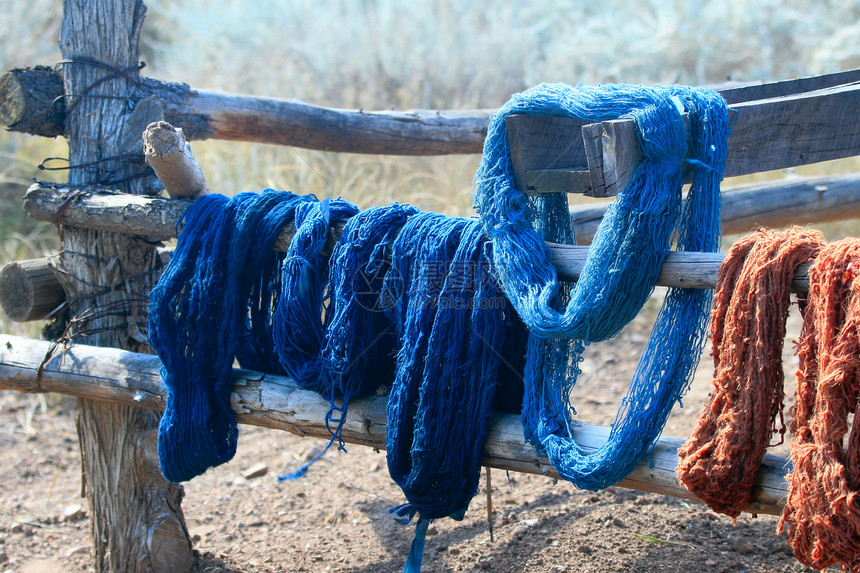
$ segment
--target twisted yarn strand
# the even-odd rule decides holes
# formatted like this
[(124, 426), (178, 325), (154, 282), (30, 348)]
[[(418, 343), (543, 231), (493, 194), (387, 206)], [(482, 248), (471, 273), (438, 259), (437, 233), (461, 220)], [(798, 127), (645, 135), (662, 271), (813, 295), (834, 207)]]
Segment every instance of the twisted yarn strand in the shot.
[(715, 511), (736, 517), (753, 502), (756, 476), (773, 432), (785, 433), (785, 427), (778, 428), (782, 415), (784, 393), (782, 355), (793, 275), (800, 264), (813, 260), (823, 246), (823, 235), (796, 227), (782, 232), (761, 230), (736, 242), (728, 252), (719, 272), (711, 323), (714, 367), (713, 389), (708, 402), (691, 436), (679, 451), (677, 473), (681, 483)]

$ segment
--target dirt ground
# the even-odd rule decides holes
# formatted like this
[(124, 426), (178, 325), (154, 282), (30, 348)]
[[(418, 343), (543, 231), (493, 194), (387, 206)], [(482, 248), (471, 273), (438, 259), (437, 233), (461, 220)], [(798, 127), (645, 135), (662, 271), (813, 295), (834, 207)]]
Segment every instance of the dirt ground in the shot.
[[(617, 488), (591, 493), (543, 477), (492, 471), (493, 540), (488, 529), (485, 480), (464, 521), (440, 520), (430, 526), (422, 570), (428, 573), (490, 571), (517, 573), (703, 571), (726, 572), (811, 572), (795, 561), (783, 539), (775, 533), (777, 517), (743, 515), (733, 527), (731, 519), (713, 513), (702, 504)], [(387, 511), (405, 500), (388, 475), (384, 453), (357, 446), (349, 447), (347, 453), (331, 451), (301, 479), (278, 483), (275, 477), (312, 456), (323, 442), (266, 429), (243, 426), (236, 459), (185, 484), (184, 514), (199, 557), (196, 571), (212, 573), (243, 572), (335, 572), (368, 573), (402, 571), (415, 528), (395, 522)], [(0, 392), (0, 573), (50, 573), (92, 571), (86, 501), (80, 498), (80, 460), (74, 424), (74, 398)], [(610, 424), (646, 337), (650, 317), (647, 312), (613, 342), (595, 346), (587, 357), (577, 389), (580, 418), (593, 423)], [(706, 356), (683, 408), (672, 413), (665, 435), (687, 437), (709, 389), (711, 366)], [(791, 371), (791, 344), (787, 344), (787, 369)]]

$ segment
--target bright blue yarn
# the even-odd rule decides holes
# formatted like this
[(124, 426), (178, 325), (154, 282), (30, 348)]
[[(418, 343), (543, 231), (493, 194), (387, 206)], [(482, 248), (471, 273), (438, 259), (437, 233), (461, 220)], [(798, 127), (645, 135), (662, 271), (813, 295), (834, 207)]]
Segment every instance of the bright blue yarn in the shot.
[[(654, 88), (631, 86), (572, 87), (561, 85), (542, 85), (515, 96), (491, 119), (482, 163), (476, 175), (473, 198), (487, 234), (494, 244), (496, 271), (508, 297), (532, 333), (528, 345), (522, 418), (527, 438), (547, 456), (562, 476), (583, 489), (599, 489), (619, 482), (649, 453), (672, 407), (687, 388), (705, 341), (711, 291), (670, 289), (607, 441), (594, 453), (581, 449), (572, 435), (570, 397), (585, 344), (612, 337), (633, 318), (650, 295), (677, 231), (679, 250), (714, 252), (719, 248), (720, 222), (719, 182), (724, 169), (728, 128), (727, 107), (717, 92), (680, 87)], [(597, 232), (580, 278), (566, 301), (543, 239), (565, 234), (562, 227), (570, 224), (560, 206), (532, 205), (515, 186), (504, 117), (514, 113), (573, 116), (591, 122), (630, 116), (636, 123), (644, 160), (630, 185), (611, 204)], [(679, 106), (688, 114), (695, 174), (688, 200), (681, 215), (681, 163), (687, 153), (685, 126)], [(538, 223), (540, 233), (531, 225), (536, 211), (558, 209), (550, 224)], [(568, 348), (552, 339), (573, 339)]]

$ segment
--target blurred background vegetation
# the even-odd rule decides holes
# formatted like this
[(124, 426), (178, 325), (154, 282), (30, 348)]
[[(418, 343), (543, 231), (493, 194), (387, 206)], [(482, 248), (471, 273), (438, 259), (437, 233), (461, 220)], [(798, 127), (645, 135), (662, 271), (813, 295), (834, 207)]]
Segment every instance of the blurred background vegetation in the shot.
[[(539, 82), (596, 83), (681, 83), (698, 85), (779, 80), (860, 67), (860, 0), (730, 0), (704, 3), (697, 0), (538, 0), (505, 3), (465, 0), (147, 0), (149, 10), (140, 48), (146, 74), (200, 88), (301, 100), (324, 106), (367, 109), (452, 108), (495, 108), (513, 94)], [(469, 188), (479, 157), (406, 158), (334, 154), (267, 145), (195, 141), (194, 151), (212, 189), (226, 194), (269, 187), (323, 195), (342, 195), (362, 206), (399, 201), (454, 215), (470, 215)], [(35, 168), (43, 158), (68, 155), (65, 141), (39, 138), (0, 131), (0, 263), (37, 256), (57, 247), (56, 229), (28, 221), (19, 200), (33, 177), (52, 179)], [(0, 68), (55, 64), (60, 58), (57, 42), (62, 16), (61, 0), (0, 0)], [(32, 327), (8, 322), (0, 316), (0, 332), (32, 335)], [(845, 170), (845, 163), (811, 169)], [(848, 168), (860, 168), (855, 159)]]

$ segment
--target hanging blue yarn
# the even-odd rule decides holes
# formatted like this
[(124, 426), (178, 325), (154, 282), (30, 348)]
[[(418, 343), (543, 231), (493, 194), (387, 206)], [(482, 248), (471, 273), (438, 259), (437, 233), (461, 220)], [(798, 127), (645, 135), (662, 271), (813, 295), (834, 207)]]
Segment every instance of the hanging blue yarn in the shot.
[[(347, 222), (329, 258), (322, 253), (328, 226), (326, 210), (332, 211), (325, 199), (306, 219), (303, 213), (297, 213), (297, 232), (289, 248), (283, 267), (283, 286), (275, 316), (276, 323), (275, 338), (282, 365), (303, 387), (316, 391), (329, 399), (331, 406), (325, 421), (331, 435), (330, 443), (299, 469), (279, 479), (291, 479), (302, 476), (336, 440), (343, 449), (340, 436), (352, 397), (372, 394), (380, 388), (387, 389), (394, 380), (394, 362), (392, 358), (396, 351), (396, 330), (386, 316), (379, 300), (381, 287), (388, 266), (387, 249), (396, 234), (408, 218), (418, 212), (413, 206), (395, 204), (384, 208), (372, 208), (352, 216)], [(338, 219), (353, 214), (353, 206), (336, 209)], [(306, 335), (309, 329), (315, 335), (311, 338)]]
[(230, 404), (233, 360), (240, 354), (247, 368), (267, 367), (280, 371), (265, 355), (265, 343), (254, 349), (248, 340), (260, 341), (269, 338), (270, 322), (261, 316), (261, 301), (271, 301), (273, 284), (264, 272), (277, 268), (278, 255), (271, 250), (279, 232), (292, 218), (295, 207), (309, 200), (289, 193), (266, 190), (262, 194), (242, 193), (231, 200), (219, 195), (202, 196), (186, 211), (181, 239), (171, 260), (151, 294), (148, 329), (150, 342), (162, 360), (164, 382), (168, 391), (164, 414), (159, 426), (158, 447), (161, 470), (170, 481), (184, 481), (231, 459), (235, 453), (238, 430)]
[(397, 358), (397, 373), (388, 401), (387, 459), (390, 474), (404, 492), (409, 503), (397, 509), (399, 515), (420, 515), (405, 572), (419, 571), (424, 537), (430, 520), (447, 516), (460, 520), (477, 490), (491, 407), (496, 390), (508, 322), (506, 318), (507, 302), (489, 271), (489, 247), (477, 221), (421, 213), (411, 218), (401, 229), (391, 248), (392, 265), (384, 281), (384, 293), (394, 301), (389, 314), (399, 329), (401, 345)]
[(329, 262), (331, 299), (321, 358), (329, 386), (336, 395), (344, 399), (344, 409), (351, 397), (372, 394), (381, 388), (387, 389), (394, 380), (394, 357), (398, 345), (396, 328), (386, 316), (384, 302), (380, 300), (383, 281), (389, 267), (389, 249), (400, 229), (419, 210), (411, 206), (394, 203), (388, 207), (374, 207), (357, 214), (348, 221), (334, 249)]
[[(491, 120), (482, 163), (476, 175), (473, 197), (486, 232), (494, 244), (496, 270), (507, 295), (532, 333), (528, 345), (522, 418), (527, 438), (550, 460), (562, 476), (584, 489), (599, 489), (621, 481), (647, 454), (659, 434), (672, 407), (686, 389), (704, 345), (711, 298), (710, 291), (670, 289), (607, 441), (595, 453), (582, 450), (573, 437), (569, 399), (585, 344), (610, 338), (635, 316), (652, 291), (664, 259), (677, 235), (678, 249), (713, 252), (719, 248), (720, 181), (725, 162), (728, 122), (726, 104), (716, 92), (680, 87), (656, 88), (629, 86), (574, 87), (544, 84), (513, 97)], [(543, 240), (570, 224), (560, 206), (533, 205), (515, 186), (504, 117), (514, 113), (573, 116), (591, 122), (630, 116), (635, 122), (644, 159), (633, 180), (611, 204), (595, 236), (580, 278), (566, 301)], [(686, 133), (682, 112), (687, 112), (693, 148), (694, 181), (678, 228), (676, 224), (681, 213), (681, 163), (687, 154)], [(542, 208), (558, 210), (553, 222), (532, 227), (535, 212)], [(561, 338), (573, 340), (567, 348), (551, 340)]]
[[(671, 289), (607, 442), (595, 453), (584, 452), (573, 439), (570, 397), (585, 344), (614, 336), (649, 297), (673, 239), (682, 250), (716, 251), (719, 234), (719, 179), (725, 164), (726, 106), (715, 92), (682, 88), (540, 86), (516, 96), (492, 119), (474, 194), (481, 221), (448, 218), (397, 205), (362, 212), (344, 200), (323, 200), (267, 190), (260, 195), (204, 196), (188, 210), (175, 255), (152, 294), (149, 337), (163, 362), (168, 402), (159, 432), (159, 455), (164, 475), (175, 482), (187, 479), (233, 457), (237, 431), (229, 400), (233, 359), (245, 367), (287, 374), (331, 400), (327, 419), (334, 443), (339, 437), (350, 399), (391, 383), (387, 445), (389, 470), (409, 502), (396, 510), (402, 518), (419, 517), (406, 571), (419, 572), (428, 521), (445, 516), (461, 519), (477, 489), (491, 403), (497, 409), (521, 412), (526, 435), (566, 478), (583, 488), (596, 489), (618, 482), (649, 452), (672, 406), (685, 389), (703, 345), (710, 298), (708, 292)], [(606, 214), (577, 285), (559, 283), (544, 241), (574, 242), (564, 195), (530, 201), (514, 187), (504, 117), (512, 113), (569, 115), (591, 121), (630, 116), (636, 121), (645, 162)], [(695, 179), (686, 205), (681, 209), (680, 164), (687, 152), (683, 109), (688, 114)], [(280, 230), (292, 220), (298, 229), (286, 254), (273, 253), (272, 246)], [(328, 258), (325, 253), (331, 225), (343, 221), (345, 229)]]
[(296, 209), (295, 219), (296, 231), (290, 242), (282, 265), (281, 291), (273, 319), (275, 323), (274, 340), (280, 362), (286, 373), (294, 379), (300, 387), (315, 391), (330, 398), (329, 380), (320, 374), (323, 366), (320, 354), (324, 340), (330, 295), (328, 287), (329, 275), (329, 257), (324, 251), (329, 238), (330, 225), (350, 218), (358, 212), (357, 207), (341, 199), (331, 200), (327, 198), (319, 202), (309, 202)]

